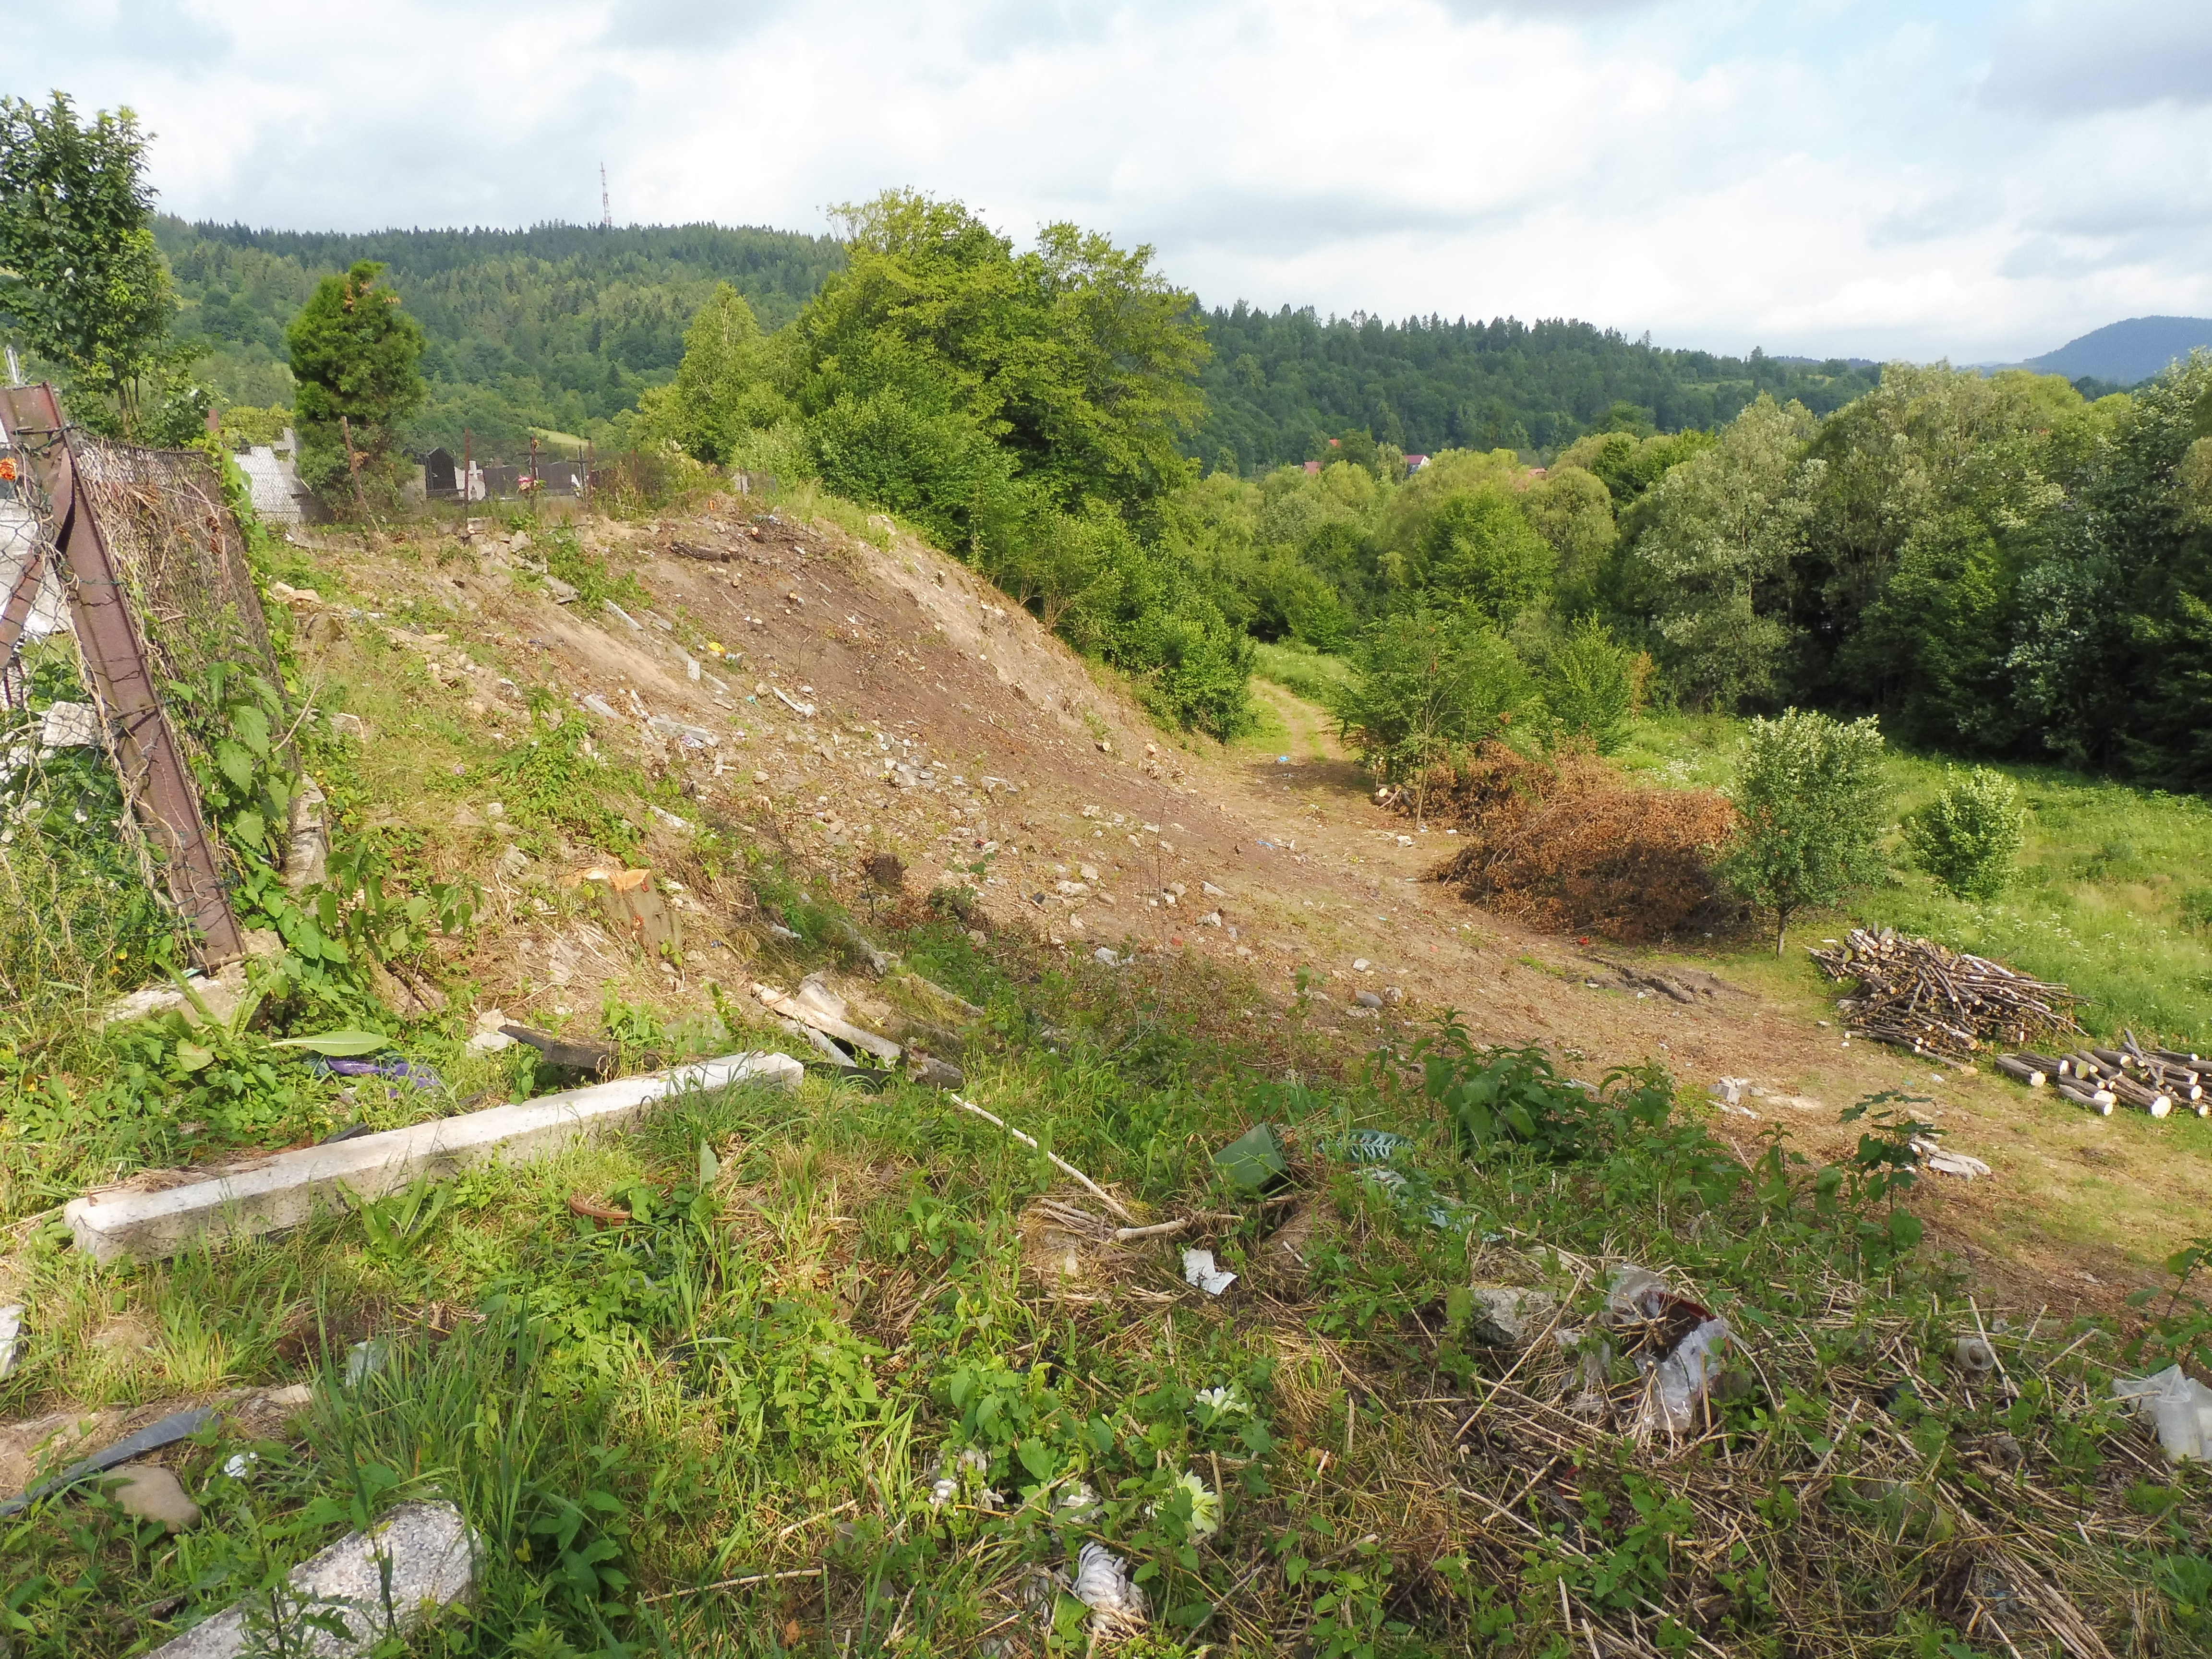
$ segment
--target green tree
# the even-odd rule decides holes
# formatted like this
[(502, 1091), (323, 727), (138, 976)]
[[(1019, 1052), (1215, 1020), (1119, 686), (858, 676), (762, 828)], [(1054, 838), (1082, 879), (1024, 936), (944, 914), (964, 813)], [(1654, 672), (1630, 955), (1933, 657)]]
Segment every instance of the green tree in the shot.
[(635, 433), (642, 444), (673, 443), (698, 460), (718, 465), (730, 464), (751, 433), (773, 428), (790, 416), (793, 407), (780, 382), (787, 378), (775, 345), (762, 333), (752, 308), (732, 284), (720, 283), (684, 334), (684, 356), (673, 382), (647, 390), (640, 397)]
[(2018, 562), (1982, 516), (1961, 508), (1931, 517), (1916, 526), (1898, 550), (1890, 574), (1842, 647), (1838, 664), (1846, 682), (1891, 714), (1892, 728), (1906, 742), (1989, 751), (2006, 747), (2020, 730), (2005, 662), (2012, 641)]
[(1731, 795), (1742, 821), (1718, 868), (1723, 881), (1745, 898), (1775, 913), (1778, 956), (1784, 951), (1790, 918), (1804, 908), (1832, 904), (1851, 888), (1878, 878), (1884, 867), (1879, 845), (1887, 807), (1880, 774), (1885, 746), (1876, 721), (1869, 717), (1845, 724), (1816, 712), (1792, 709), (1774, 719), (1753, 719), (1747, 732)]
[(1462, 615), (1421, 606), (1385, 617), (1372, 624), (1360, 643), (1355, 673), (1332, 701), (1331, 710), (1340, 732), (1380, 782), (1415, 784), (1419, 814), (1428, 769), (1469, 744), (1532, 723), (1542, 707), (1533, 678), (1508, 641), (1495, 630)]
[(1512, 493), (1498, 485), (1486, 485), (1446, 498), (1431, 515), (1407, 568), (1408, 579), (1431, 605), (1457, 605), (1499, 626), (1510, 625), (1516, 616), (1548, 594), (1559, 556), (1553, 546), (1534, 528)]
[(1617, 641), (1599, 617), (1589, 615), (1544, 651), (1538, 677), (1553, 732), (1559, 738), (1587, 740), (1601, 754), (1614, 754), (1626, 741), (1636, 699), (1633, 653)]
[(846, 230), (847, 268), (830, 279), (799, 320), (799, 402), (818, 429), (824, 480), (841, 491), (908, 511), (946, 537), (964, 541), (985, 531), (988, 519), (1042, 506), (1079, 512), (1085, 500), (1104, 501), (1146, 531), (1153, 503), (1194, 473), (1177, 447), (1205, 409), (1194, 374), (1207, 354), (1191, 298), (1152, 270), (1152, 249), (1119, 250), (1106, 237), (1065, 223), (1046, 227), (1035, 250), (1022, 254), (959, 204), (891, 191), (866, 204), (838, 210)]
[(325, 276), (286, 333), (293, 373), (299, 384), (296, 405), (301, 478), (329, 502), (351, 500), (350, 474), (343, 432), (349, 428), (365, 488), (388, 498), (399, 483), (398, 423), (421, 404), (425, 390), (418, 366), (426, 345), (424, 331), (401, 307), (398, 295), (380, 280), (385, 267), (373, 261), (359, 261), (343, 276)]
[(1554, 465), (1544, 479), (1527, 490), (1522, 505), (1531, 525), (1553, 549), (1559, 560), (1555, 584), (1560, 609), (1571, 614), (1588, 607), (1595, 599), (1601, 575), (1619, 535), (1611, 494), (1595, 475), (1579, 467)]
[(1802, 538), (1808, 479), (1800, 458), (1814, 422), (1800, 404), (1779, 406), (1764, 394), (1728, 426), (1717, 443), (1699, 450), (1668, 471), (1650, 493), (1649, 525), (1636, 544), (1636, 557), (1645, 571), (1663, 665), (1682, 694), (1695, 704), (1727, 708), (1769, 691), (1791, 633), (1781, 612), (1785, 576)]
[(179, 379), (194, 352), (168, 337), (177, 302), (151, 228), (153, 192), (143, 179), (148, 140), (132, 111), (100, 112), (80, 125), (69, 96), (57, 90), (44, 110), (26, 100), (0, 97), (0, 317), (36, 355), (61, 368), (70, 386), (75, 417), (135, 440), (166, 443), (186, 441), (200, 426), (207, 398)]
[(1906, 817), (1904, 827), (1905, 846), (1913, 865), (1932, 875), (1954, 895), (1962, 898), (1992, 898), (2008, 885), (2024, 836), (2024, 819), (2016, 784), (2002, 774), (1979, 766), (1960, 775), (1947, 766), (1944, 786), (1936, 797)]

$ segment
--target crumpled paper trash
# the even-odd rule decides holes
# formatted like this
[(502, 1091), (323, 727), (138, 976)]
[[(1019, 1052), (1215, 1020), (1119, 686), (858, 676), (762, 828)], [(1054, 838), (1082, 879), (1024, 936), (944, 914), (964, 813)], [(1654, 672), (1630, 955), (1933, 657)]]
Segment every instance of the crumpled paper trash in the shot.
[(1237, 1280), (1237, 1275), (1218, 1268), (1212, 1252), (1203, 1249), (1189, 1249), (1183, 1251), (1183, 1273), (1187, 1282), (1209, 1295), (1218, 1296)]

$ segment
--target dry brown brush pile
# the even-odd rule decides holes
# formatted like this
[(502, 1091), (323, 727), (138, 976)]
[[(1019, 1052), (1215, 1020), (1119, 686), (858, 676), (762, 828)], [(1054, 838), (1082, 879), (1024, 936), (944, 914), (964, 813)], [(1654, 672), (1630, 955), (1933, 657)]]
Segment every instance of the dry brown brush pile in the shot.
[[(1434, 878), (1455, 886), (1464, 899), (1533, 926), (1556, 931), (1595, 931), (1626, 942), (1653, 940), (1716, 919), (1725, 908), (1710, 868), (1712, 854), (1735, 829), (1735, 810), (1717, 793), (1632, 785), (1615, 768), (1584, 749), (1563, 751), (1547, 763), (1489, 741), (1465, 761), (1434, 769), (1424, 781), (1422, 809), (1427, 819), (1456, 829), (1468, 843), (1434, 872)], [(1411, 812), (1415, 798), (1401, 791), (1395, 804)]]

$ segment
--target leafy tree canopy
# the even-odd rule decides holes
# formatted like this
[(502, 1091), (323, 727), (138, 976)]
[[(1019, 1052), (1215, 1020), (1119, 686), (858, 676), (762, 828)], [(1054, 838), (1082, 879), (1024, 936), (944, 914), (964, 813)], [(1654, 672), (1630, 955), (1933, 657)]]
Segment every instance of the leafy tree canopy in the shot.
[(179, 442), (196, 430), (204, 404), (167, 382), (191, 355), (168, 337), (176, 300), (150, 228), (153, 192), (143, 179), (148, 137), (130, 109), (99, 112), (81, 125), (69, 95), (57, 91), (44, 109), (27, 100), (0, 97), (0, 318), (35, 355), (61, 369), (73, 392), (103, 400), (105, 408), (72, 398), (75, 416), (152, 441)]

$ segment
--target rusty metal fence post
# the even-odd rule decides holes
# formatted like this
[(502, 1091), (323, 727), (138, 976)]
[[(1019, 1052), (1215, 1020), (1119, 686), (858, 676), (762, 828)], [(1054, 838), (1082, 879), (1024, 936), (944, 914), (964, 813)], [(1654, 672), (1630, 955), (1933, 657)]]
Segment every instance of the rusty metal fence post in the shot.
[[(52, 386), (0, 389), (0, 416), (33, 483), (47, 501), (45, 545), (31, 558), (52, 557), (64, 580), (77, 644), (93, 684), (90, 688), (122, 785), (125, 803), (154, 847), (174, 909), (193, 929), (191, 945), (196, 960), (210, 968), (242, 955), (242, 938), (226, 893), (220, 853), (211, 838), (198, 794), (150, 670), (146, 647), (125, 599), (114, 561), (83, 484), (71, 437)], [(37, 583), (27, 569), (0, 614), (0, 627), (18, 636)]]

